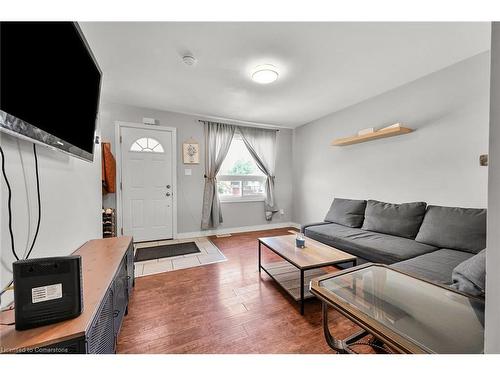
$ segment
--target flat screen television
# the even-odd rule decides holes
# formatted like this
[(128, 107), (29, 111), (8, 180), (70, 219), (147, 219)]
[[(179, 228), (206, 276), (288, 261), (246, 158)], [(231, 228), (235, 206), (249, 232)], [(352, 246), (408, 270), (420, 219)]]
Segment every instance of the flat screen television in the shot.
[(96, 123), (97, 119), (102, 73), (82, 32), (76, 22), (0, 22), (0, 130), (9, 134), (57, 149), (86, 160), (93, 161)]

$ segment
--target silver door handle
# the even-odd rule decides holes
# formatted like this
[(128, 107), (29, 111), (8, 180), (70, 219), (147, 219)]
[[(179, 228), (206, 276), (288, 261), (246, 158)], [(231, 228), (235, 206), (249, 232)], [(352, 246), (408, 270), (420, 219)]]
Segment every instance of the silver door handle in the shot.
[(168, 192), (166, 194), (167, 197), (171, 196), (171, 194), (172, 193)]

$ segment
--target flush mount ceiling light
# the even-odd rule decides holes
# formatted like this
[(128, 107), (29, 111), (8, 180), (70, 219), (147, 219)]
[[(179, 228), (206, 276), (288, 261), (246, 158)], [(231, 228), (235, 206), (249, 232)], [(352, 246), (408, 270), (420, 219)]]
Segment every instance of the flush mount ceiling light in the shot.
[(260, 84), (268, 84), (273, 82), (277, 80), (279, 76), (279, 74), (276, 67), (272, 65), (260, 65), (255, 68), (253, 73), (252, 74), (252, 80)]

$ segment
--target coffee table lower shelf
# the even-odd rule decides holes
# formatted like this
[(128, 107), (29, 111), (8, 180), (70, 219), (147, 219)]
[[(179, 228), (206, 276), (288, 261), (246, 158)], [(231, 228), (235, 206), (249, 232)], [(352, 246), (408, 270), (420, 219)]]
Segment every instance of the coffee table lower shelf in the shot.
[[(296, 248), (296, 238), (294, 235), (266, 237), (258, 239), (258, 270), (260, 274), (263, 271), (279, 284), (296, 301), (300, 303), (300, 314), (304, 314), (304, 300), (313, 296), (309, 291), (309, 284), (311, 279), (325, 275), (327, 267), (347, 263), (352, 263), (354, 267), (357, 262), (357, 257), (321, 243), (312, 239), (308, 239), (307, 245), (303, 248)], [(262, 264), (262, 247), (267, 248), (276, 255), (280, 257), (283, 261), (270, 262), (265, 265)]]
[[(275, 281), (297, 302), (301, 300), (300, 276), (300, 270), (286, 261), (279, 261), (261, 265), (261, 269), (263, 270)], [(329, 273), (320, 268), (304, 271), (304, 299), (315, 297), (309, 290), (309, 284), (312, 279)]]

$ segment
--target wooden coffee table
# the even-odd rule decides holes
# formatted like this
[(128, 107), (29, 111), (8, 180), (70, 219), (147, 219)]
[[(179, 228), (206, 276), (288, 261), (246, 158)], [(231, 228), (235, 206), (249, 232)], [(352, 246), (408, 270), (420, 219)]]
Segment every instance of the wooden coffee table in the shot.
[[(300, 311), (303, 316), (304, 312), (304, 303), (305, 299), (313, 297), (308, 288), (309, 283), (312, 278), (326, 274), (327, 272), (321, 269), (322, 267), (333, 266), (338, 264), (351, 262), (354, 267), (357, 263), (357, 258), (352, 255), (314, 240), (306, 237), (306, 248), (297, 248), (295, 244), (296, 235), (286, 235), (284, 236), (266, 237), (257, 239), (259, 243), (258, 250), (258, 265), (259, 273), (263, 270), (299, 303), (300, 301)], [(283, 262), (273, 262), (262, 266), (261, 258), (262, 246), (263, 245), (283, 259)]]

